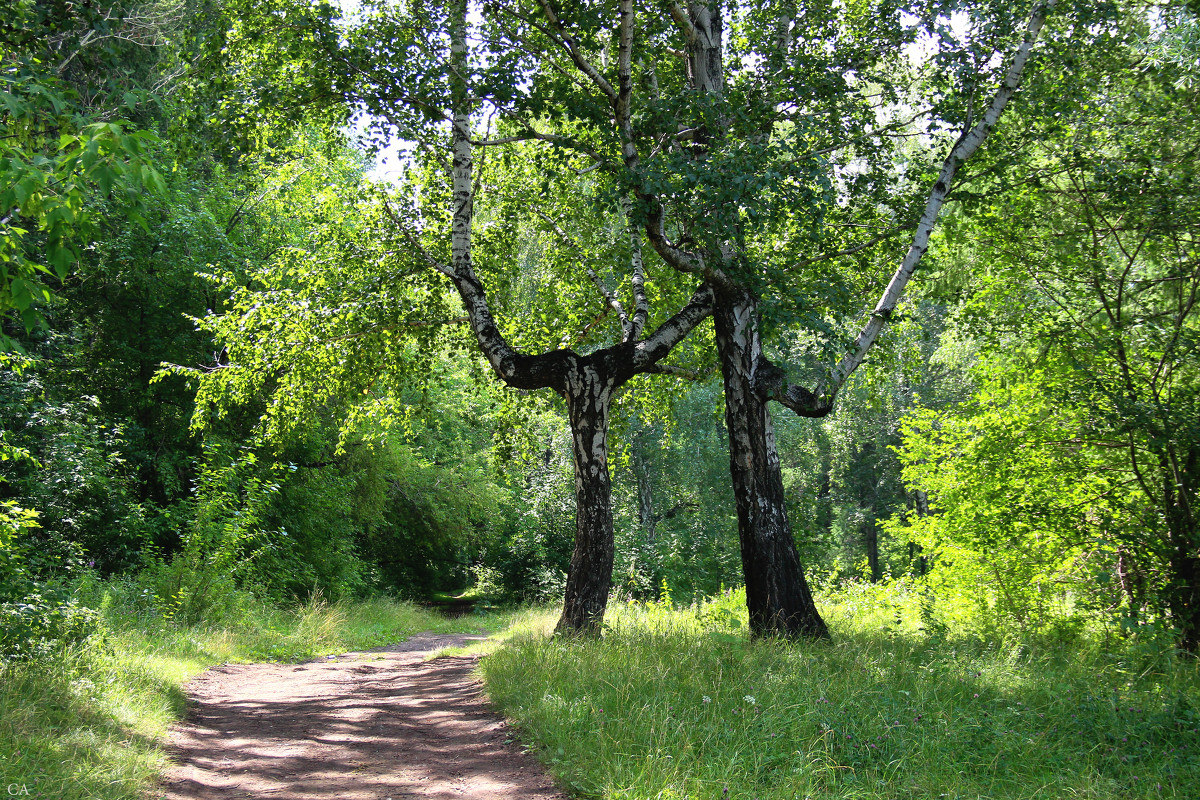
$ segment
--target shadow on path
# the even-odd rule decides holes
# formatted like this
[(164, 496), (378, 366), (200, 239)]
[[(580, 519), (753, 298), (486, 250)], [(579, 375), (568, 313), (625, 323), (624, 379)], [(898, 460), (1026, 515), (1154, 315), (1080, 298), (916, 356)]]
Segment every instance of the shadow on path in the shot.
[(187, 720), (174, 731), (169, 751), (175, 763), (154, 797), (169, 800), (276, 798), (283, 800), (397, 800), (414, 797), (447, 800), (518, 798), (532, 800), (563, 800), (537, 762), (508, 741), (506, 725), (488, 707), (472, 674), (475, 657), (452, 657), (421, 661), (428, 652), (482, 637), (422, 635), (391, 648), (296, 665), (258, 664), (221, 666), (206, 672), (187, 687), (195, 705)]

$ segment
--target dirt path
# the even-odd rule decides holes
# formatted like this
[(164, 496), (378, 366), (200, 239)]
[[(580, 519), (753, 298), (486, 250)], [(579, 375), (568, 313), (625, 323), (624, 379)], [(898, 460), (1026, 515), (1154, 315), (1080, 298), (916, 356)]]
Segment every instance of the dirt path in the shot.
[(195, 705), (186, 722), (173, 731), (170, 752), (176, 764), (153, 797), (168, 800), (220, 800), (271, 798), (282, 800), (397, 800), (404, 798), (476, 800), (564, 800), (534, 759), (509, 742), (505, 722), (488, 708), (471, 674), (476, 658), (452, 657), (422, 661), (429, 651), (482, 637), (419, 635), (391, 648), (297, 665), (260, 664), (227, 665), (207, 671), (186, 688)]

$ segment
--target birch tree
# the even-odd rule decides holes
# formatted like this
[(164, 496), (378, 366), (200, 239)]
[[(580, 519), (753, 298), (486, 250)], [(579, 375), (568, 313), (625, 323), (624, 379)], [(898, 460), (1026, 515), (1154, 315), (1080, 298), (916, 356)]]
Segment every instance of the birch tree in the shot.
[[(633, 214), (654, 252), (676, 275), (700, 279), (712, 290), (716, 338), (724, 384), (731, 467), (752, 630), (757, 634), (828, 635), (805, 581), (789, 525), (768, 402), (774, 400), (804, 417), (829, 414), (839, 390), (875, 344), (928, 246), (935, 223), (963, 165), (980, 148), (1016, 91), (1053, 1), (1020, 10), (982, 6), (969, 34), (954, 34), (946, 6), (915, 4), (906, 16), (891, 4), (845, 15), (837, 4), (771, 4), (754, 10), (712, 1), (641, 6), (632, 0), (568, 7), (536, 0), (487, 3), (478, 42), (494, 69), (476, 72), (474, 95), (483, 98), (503, 135), (489, 142), (535, 142), (563, 154), (568, 163), (609, 175), (633, 203)], [(856, 335), (843, 340), (850, 285), (869, 292), (870, 275), (839, 279), (829, 263), (878, 250), (906, 234), (911, 244)], [(763, 351), (764, 312), (776, 323), (793, 318), (824, 335), (828, 367), (816, 367), (807, 383), (796, 382)], [(940, 166), (926, 153), (897, 175), (895, 137), (918, 136), (943, 147)], [(934, 52), (924, 70), (903, 50), (923, 37)], [(455, 207), (461, 211), (467, 196), (464, 178)], [(504, 365), (503, 351), (493, 347), (493, 364)], [(455, 133), (462, 154), (471, 135)], [(460, 265), (456, 284), (472, 288)], [(497, 66), (520, 81), (498, 79)]]
[[(594, 541), (587, 530), (610, 530), (606, 463), (602, 448), (612, 394), (636, 372), (651, 370), (711, 304), (725, 391), (731, 470), (752, 628), (757, 634), (827, 635), (804, 578), (787, 515), (769, 405), (773, 400), (801, 415), (819, 417), (831, 412), (838, 392), (876, 342), (926, 251), (938, 214), (958, 184), (961, 167), (977, 152), (1016, 92), (1054, 0), (1012, 4), (939, 2), (843, 4), (779, 2), (748, 6), (707, 1), (639, 3), (629, 0), (563, 5), (546, 0), (495, 0), (469, 10), (465, 2), (422, 4), (379, 0), (366, 4), (342, 37), (310, 36), (322, 51), (335, 94), (369, 112), (380, 136), (410, 141), (414, 158), (449, 175), (448, 215), (398, 207), (395, 221), (460, 294), (477, 342), (497, 375), (518, 389), (553, 388), (569, 401), (579, 473), (580, 541)], [(601, 214), (619, 215), (639, 230), (627, 246), (629, 290), (622, 304), (597, 283), (617, 328), (588, 355), (552, 345), (532, 355), (512, 345), (520, 326), (498, 324), (476, 257), (491, 231), (478, 227), (481, 211), (552, 218), (560, 208), (599, 197)], [(525, 158), (541, 151), (547, 183), (575, 175), (577, 202), (547, 193), (530, 208), (500, 204), (477, 165)], [(777, 363), (769, 354), (771, 326), (801, 328), (815, 344), (808, 364)], [(671, 293), (703, 284), (669, 323), (647, 335), (649, 285)], [(596, 587), (607, 580), (603, 545), (593, 555), (577, 551), (578, 579)], [(575, 617), (570, 596), (564, 621), (596, 619), (596, 608)], [(449, 229), (449, 252), (427, 236)], [(1058, 38), (1087, 31), (1082, 18)]]
[[(419, 262), (428, 273), (441, 273), (458, 296), (474, 342), (500, 380), (520, 392), (550, 389), (564, 399), (572, 435), (577, 513), (574, 551), (568, 573), (560, 632), (598, 631), (607, 603), (615, 554), (607, 435), (614, 399), (634, 375), (672, 370), (662, 360), (711, 313), (711, 291), (700, 280), (656, 290), (646, 286), (647, 258), (631, 204), (607, 179), (565, 163), (562, 173), (524, 184), (531, 155), (520, 140), (488, 135), (496, 98), (523, 78), (507, 70), (505, 54), (490, 50), (465, 1), (420, 7), (367, 3), (339, 37), (330, 35), (330, 7), (285, 3), (268, 11), (247, 4), (228, 35), (233, 60), (252, 83), (271, 80), (276, 95), (290, 82), (322, 109), (332, 101), (367, 109), (375, 123), (410, 146), (405, 177), (389, 191), (365, 188), (362, 201), (387, 217), (375, 231), (378, 243), (357, 249), (377, 266), (380, 287), (395, 286), (391, 295), (318, 311), (318, 318), (364, 325), (321, 342), (318, 328), (297, 339), (305, 346), (267, 343), (284, 354), (268, 368), (273, 373), (320, 360), (338, 374), (349, 369), (358, 378), (380, 360), (361, 351), (383, 329), (390, 339), (415, 325), (434, 327), (447, 320), (442, 298), (429, 291), (424, 278), (413, 276), (406, 291), (402, 275)], [(381, 326), (378, 313), (389, 306), (397, 316), (395, 324)], [(248, 108), (270, 121), (281, 112), (249, 103)], [(320, 62), (298, 80), (296, 63)], [(498, 303), (489, 286), (505, 289)], [(424, 302), (430, 319), (417, 319)], [(323, 75), (331, 86), (312, 86)], [(559, 202), (569, 187), (576, 197)], [(249, 312), (263, 316), (256, 303)]]

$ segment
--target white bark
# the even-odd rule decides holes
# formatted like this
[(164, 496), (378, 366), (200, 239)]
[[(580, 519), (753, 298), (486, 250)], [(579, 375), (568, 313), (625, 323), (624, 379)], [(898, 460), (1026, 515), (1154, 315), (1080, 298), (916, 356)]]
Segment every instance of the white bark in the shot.
[(952, 148), (932, 189), (908, 252), (883, 293), (875, 309), (857, 337), (850, 351), (832, 371), (824, 386), (815, 393), (822, 402), (832, 403), (836, 394), (863, 360), (894, 311), (907, 284), (927, 251), (931, 234), (959, 167), (976, 153), (998, 122), (1007, 104), (1019, 86), (1026, 64), (1049, 12), (1058, 0), (1047, 0), (1035, 8), (1029, 20), (1023, 40), (1016, 53), (1004, 80), (979, 123), (964, 133)]
[(579, 70), (585, 74), (600, 90), (609, 99), (615, 101), (617, 97), (617, 92), (603, 75), (589, 62), (584, 57), (576, 42), (567, 32), (548, 0), (540, 0), (540, 7), (555, 32), (557, 41), (568, 53)]
[(641, 335), (649, 317), (649, 303), (645, 288), (644, 264), (641, 246), (641, 228), (633, 221), (631, 204), (627, 198), (623, 198), (621, 203), (629, 237), (630, 247), (631, 286), (634, 300), (634, 312), (626, 332), (625, 341), (636, 341)]
[(469, 69), (467, 45), (467, 1), (459, 0), (450, 24), (450, 47), (452, 94), (452, 216), (450, 276), (458, 290), (478, 343), (495, 372), (508, 383), (525, 388), (537, 388), (523, 385), (524, 379), (517, 367), (520, 356), (504, 339), (490, 312), (484, 287), (475, 275), (472, 264), (473, 162), (468, 81)]
[(693, 294), (687, 306), (656, 329), (651, 335), (633, 345), (632, 366), (636, 372), (648, 371), (663, 358), (695, 328), (701, 321), (712, 313), (712, 292), (707, 284), (700, 286)]

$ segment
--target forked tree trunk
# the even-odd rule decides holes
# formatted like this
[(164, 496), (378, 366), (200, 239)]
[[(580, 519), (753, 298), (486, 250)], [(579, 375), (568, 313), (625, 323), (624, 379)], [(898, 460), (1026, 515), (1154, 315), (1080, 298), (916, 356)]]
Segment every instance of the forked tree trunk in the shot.
[[(486, 288), (473, 269), (472, 244), (475, 191), (471, 112), (473, 94), (467, 80), (471, 73), (468, 57), (468, 5), (466, 0), (456, 0), (449, 18), (451, 111), (452, 181), (451, 263), (443, 264), (426, 252), (425, 257), (455, 284), (478, 344), (495, 372), (507, 385), (523, 390), (552, 389), (567, 401), (572, 432), (576, 485), (577, 517), (575, 543), (565, 591), (563, 614), (557, 626), (558, 632), (595, 633), (602, 622), (611, 581), (614, 553), (610, 479), (607, 463), (607, 435), (610, 403), (614, 392), (634, 375), (650, 371), (711, 312), (711, 292), (701, 285), (685, 307), (643, 338), (650, 307), (644, 291), (639, 232), (629, 230), (635, 314), (627, 316), (615, 296), (592, 274), (598, 288), (623, 321), (622, 342), (583, 356), (562, 348), (532, 355), (519, 352), (506, 340), (491, 314)], [(627, 57), (624, 70), (628, 84)]]
[(737, 505), (739, 534), (751, 633), (761, 636), (774, 635), (828, 638), (828, 630), (816, 607), (802, 569), (787, 516), (781, 469), (768, 404), (755, 389), (755, 373), (762, 360), (755, 299), (747, 291), (732, 288), (715, 291), (714, 320), (717, 346), (723, 374), (732, 481)]

